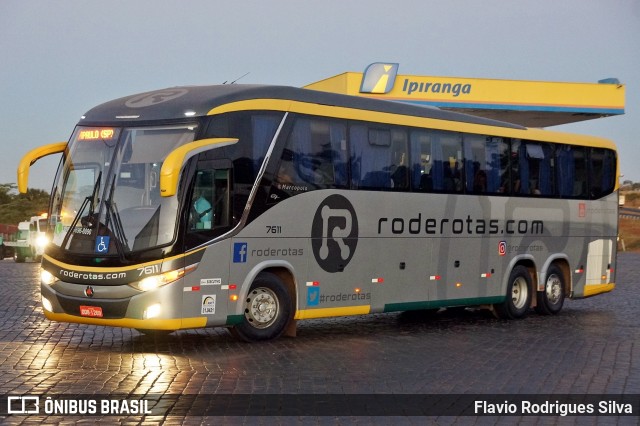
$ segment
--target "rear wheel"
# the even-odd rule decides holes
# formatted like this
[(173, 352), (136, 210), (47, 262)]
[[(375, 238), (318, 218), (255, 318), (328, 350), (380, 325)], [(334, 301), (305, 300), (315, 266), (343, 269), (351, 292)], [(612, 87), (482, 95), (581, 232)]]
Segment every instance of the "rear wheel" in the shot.
[(558, 314), (562, 309), (565, 297), (565, 288), (564, 277), (561, 270), (555, 265), (551, 265), (547, 272), (544, 291), (537, 293), (537, 303), (536, 310), (539, 314), (548, 315), (552, 314), (553, 315)]
[(291, 298), (283, 282), (275, 274), (263, 272), (253, 282), (245, 300), (244, 318), (241, 323), (231, 328), (231, 332), (235, 337), (248, 342), (273, 339), (281, 336), (292, 314)]
[(528, 313), (531, 302), (532, 295), (531, 290), (531, 278), (528, 269), (521, 264), (513, 268), (509, 277), (505, 301), (499, 304), (494, 305), (494, 312), (499, 318), (508, 319), (516, 319), (525, 317)]

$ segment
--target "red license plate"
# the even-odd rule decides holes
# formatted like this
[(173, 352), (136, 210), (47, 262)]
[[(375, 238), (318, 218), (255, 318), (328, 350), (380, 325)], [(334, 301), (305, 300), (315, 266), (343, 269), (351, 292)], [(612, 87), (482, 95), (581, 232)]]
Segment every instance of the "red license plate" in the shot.
[(80, 306), (80, 312), (81, 316), (90, 317), (103, 317), (102, 307), (90, 306)]

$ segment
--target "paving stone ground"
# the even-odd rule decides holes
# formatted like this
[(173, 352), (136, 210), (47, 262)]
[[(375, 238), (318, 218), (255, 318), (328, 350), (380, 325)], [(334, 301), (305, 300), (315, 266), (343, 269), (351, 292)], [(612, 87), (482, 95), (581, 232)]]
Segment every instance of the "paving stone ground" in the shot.
[[(585, 394), (640, 395), (640, 337), (638, 311), (640, 304), (640, 254), (622, 253), (618, 257), (617, 288), (611, 293), (590, 299), (567, 301), (560, 316), (531, 315), (522, 321), (500, 321), (481, 311), (440, 312), (435, 318), (398, 313), (299, 322), (297, 337), (256, 344), (238, 343), (223, 329), (181, 331), (162, 338), (143, 336), (134, 330), (49, 322), (43, 317), (40, 302), (37, 263), (17, 264), (8, 259), (0, 261), (0, 392), (2, 405), (10, 395), (90, 395), (143, 397), (166, 396), (174, 403), (179, 395), (212, 397), (231, 394), (252, 395), (326, 395), (333, 404), (345, 394), (475, 395), (516, 395)], [(195, 407), (187, 407), (174, 416), (83, 416), (11, 415), (0, 418), (3, 424), (94, 424), (240, 424), (476, 424), (480, 425), (525, 424), (638, 424), (638, 417), (498, 417), (451, 416), (435, 417), (395, 416), (352, 416), (320, 412), (329, 415), (257, 416), (250, 409), (247, 416), (203, 417)], [(246, 396), (239, 403), (248, 403)], [(346, 397), (345, 404), (354, 403)]]

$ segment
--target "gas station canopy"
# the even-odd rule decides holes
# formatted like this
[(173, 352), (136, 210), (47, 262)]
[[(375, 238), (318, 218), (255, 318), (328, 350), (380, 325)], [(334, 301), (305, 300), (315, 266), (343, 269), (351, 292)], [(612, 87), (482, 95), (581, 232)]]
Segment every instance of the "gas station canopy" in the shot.
[(545, 127), (616, 115), (624, 114), (625, 100), (625, 86), (614, 78), (601, 80), (596, 83), (582, 83), (527, 81), (405, 75), (397, 75), (399, 65), (395, 63), (372, 63), (363, 73), (347, 72), (308, 85), (304, 88), (329, 92), (368, 97), (435, 107), (518, 124), (528, 127)]

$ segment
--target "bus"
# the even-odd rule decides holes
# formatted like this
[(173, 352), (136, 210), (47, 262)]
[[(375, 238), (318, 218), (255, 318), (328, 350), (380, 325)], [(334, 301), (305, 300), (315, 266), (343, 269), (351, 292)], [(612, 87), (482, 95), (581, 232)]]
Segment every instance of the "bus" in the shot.
[(297, 320), (453, 307), (489, 308), (498, 318), (519, 319), (532, 312), (558, 314), (567, 298), (578, 299), (609, 292), (615, 287), (619, 165), (615, 145), (610, 140), (531, 128), (438, 109), (290, 87), (251, 85), (174, 87), (117, 99), (91, 109), (80, 120), (68, 141), (41, 146), (25, 155), (18, 168), (18, 190), (27, 191), (29, 166), (44, 155), (63, 153), (52, 188), (48, 220), (49, 243), (42, 260), (41, 291), (44, 316), (53, 321), (134, 328), (149, 334), (204, 327), (227, 327), (238, 338), (249, 342), (296, 334)]

